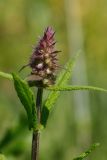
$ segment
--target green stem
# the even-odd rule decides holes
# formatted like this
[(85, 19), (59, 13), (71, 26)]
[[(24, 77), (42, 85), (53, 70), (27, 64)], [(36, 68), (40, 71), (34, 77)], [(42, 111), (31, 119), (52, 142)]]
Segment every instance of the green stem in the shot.
[[(39, 130), (34, 131), (36, 130), (33, 131), (32, 144), (32, 155), (31, 160), (38, 160), (39, 154), (39, 139), (40, 135)], [(36, 108), (37, 112), (38, 126), (40, 124), (41, 116), (41, 110), (42, 102), (43, 88), (38, 88), (36, 102)]]

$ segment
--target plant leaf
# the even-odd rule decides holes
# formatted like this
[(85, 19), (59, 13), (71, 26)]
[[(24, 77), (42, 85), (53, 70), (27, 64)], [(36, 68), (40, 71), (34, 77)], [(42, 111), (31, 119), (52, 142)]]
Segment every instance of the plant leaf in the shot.
[(14, 85), (16, 91), (19, 98), (25, 109), (26, 110), (29, 124), (29, 129), (34, 128), (32, 129), (36, 129), (37, 121), (36, 112), (35, 103), (34, 96), (32, 91), (28, 85), (26, 81), (22, 80), (19, 76), (14, 73), (11, 75), (13, 75)]
[(74, 86), (70, 85), (72, 86), (68, 85), (70, 86), (55, 86), (47, 88), (48, 90), (57, 91), (66, 91), (79, 90), (89, 90), (100, 91), (107, 92), (107, 90), (102, 88), (91, 86), (76, 86), (72, 85)]
[[(43, 107), (41, 117), (41, 123), (45, 128), (46, 126), (47, 120), (49, 116), (49, 114), (55, 103), (60, 95), (60, 91), (51, 91), (47, 98), (47, 99), (44, 104)], [(62, 71), (59, 76), (56, 82), (57, 87), (58, 86), (62, 86), (66, 84), (70, 78), (72, 74), (72, 68), (74, 67), (76, 59), (77, 59), (78, 55), (78, 53), (73, 59), (69, 60), (69, 61), (65, 66), (64, 68), (66, 69)]]
[(1, 72), (0, 71), (0, 76), (7, 79), (12, 80), (13, 80), (13, 79), (12, 75), (7, 73)]
[(98, 143), (93, 144), (87, 151), (86, 151), (79, 156), (73, 159), (74, 160), (83, 160), (85, 158), (93, 151), (98, 147), (99, 147), (100, 144)]

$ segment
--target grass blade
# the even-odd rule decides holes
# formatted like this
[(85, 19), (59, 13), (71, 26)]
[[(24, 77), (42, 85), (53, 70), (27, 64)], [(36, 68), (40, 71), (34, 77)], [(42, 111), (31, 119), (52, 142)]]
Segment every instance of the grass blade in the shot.
[(93, 144), (87, 151), (86, 151), (79, 156), (73, 159), (74, 160), (83, 160), (85, 158), (93, 151), (98, 147), (99, 147), (100, 144), (98, 143)]

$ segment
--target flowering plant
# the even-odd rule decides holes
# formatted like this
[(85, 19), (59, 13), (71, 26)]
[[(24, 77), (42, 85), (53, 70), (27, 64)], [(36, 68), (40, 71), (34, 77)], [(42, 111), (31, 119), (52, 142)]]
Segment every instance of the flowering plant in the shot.
[[(47, 27), (42, 38), (39, 41), (36, 47), (34, 48), (33, 53), (31, 56), (28, 64), (23, 66), (20, 70), (20, 71), (26, 67), (27, 66), (31, 67), (31, 72), (29, 76), (23, 80), (19, 75), (15, 73), (9, 74), (1, 72), (0, 71), (0, 76), (8, 79), (13, 81), (15, 89), (20, 100), (26, 111), (28, 119), (28, 124), (30, 131), (31, 129), (33, 133), (32, 144), (32, 150), (31, 159), (34, 160), (38, 160), (39, 146), (39, 142), (40, 130), (44, 129), (46, 126), (49, 115), (53, 107), (61, 93), (61, 91), (85, 90), (91, 90), (102, 91), (107, 92), (105, 89), (91, 86), (81, 86), (67, 85), (68, 80), (69, 80), (72, 75), (72, 70), (76, 60), (77, 56), (68, 61), (64, 68), (66, 68), (64, 70), (60, 72), (59, 76), (57, 76), (57, 71), (60, 66), (58, 63), (57, 53), (61, 51), (59, 51), (55, 49), (55, 43), (56, 45), (55, 37), (55, 33), (51, 27)], [(87, 151), (75, 159), (76, 160), (81, 160), (87, 156), (94, 149), (99, 145), (95, 144)], [(44, 102), (42, 102), (43, 92), (44, 89), (49, 90), (50, 92), (47, 98)], [(31, 87), (36, 87), (37, 89), (36, 104), (35, 101), (34, 94), (32, 90), (31, 91)]]

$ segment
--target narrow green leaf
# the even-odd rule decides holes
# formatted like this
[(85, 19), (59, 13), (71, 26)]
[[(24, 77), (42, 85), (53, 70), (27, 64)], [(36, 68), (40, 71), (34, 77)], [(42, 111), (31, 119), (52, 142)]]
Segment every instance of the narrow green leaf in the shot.
[(35, 103), (34, 96), (32, 91), (28, 85), (26, 81), (22, 80), (19, 76), (14, 73), (11, 75), (13, 75), (14, 85), (16, 91), (19, 98), (25, 109), (27, 113), (29, 125), (29, 129), (34, 128), (32, 129), (36, 129), (37, 121), (36, 112)]
[(93, 144), (87, 151), (86, 151), (79, 156), (73, 159), (74, 160), (83, 160), (85, 158), (93, 151), (98, 147), (99, 147), (100, 144), (98, 143)]
[(55, 86), (47, 88), (48, 90), (57, 91), (66, 91), (79, 90), (89, 90), (100, 91), (107, 92), (107, 90), (102, 88), (91, 86), (76, 86), (72, 85), (74, 86)]
[(0, 77), (7, 78), (5, 79), (13, 80), (13, 79), (12, 75), (7, 73), (1, 72), (0, 73)]
[[(41, 118), (41, 123), (45, 128), (47, 121), (47, 120), (49, 116), (49, 114), (55, 103), (60, 95), (60, 91), (51, 91), (47, 98), (47, 100), (45, 102), (43, 106)], [(72, 68), (74, 67), (76, 59), (77, 59), (78, 53), (73, 59), (69, 60), (69, 62), (65, 65), (65, 69), (61, 72), (56, 82), (57, 87), (58, 86), (62, 86), (66, 84), (70, 78), (72, 74)]]

